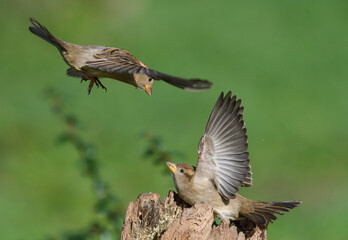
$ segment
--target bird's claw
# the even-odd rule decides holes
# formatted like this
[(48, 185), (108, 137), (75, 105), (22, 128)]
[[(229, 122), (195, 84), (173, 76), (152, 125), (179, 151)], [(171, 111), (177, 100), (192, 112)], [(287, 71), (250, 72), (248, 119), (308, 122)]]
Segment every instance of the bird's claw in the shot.
[(92, 89), (94, 85), (95, 84), (98, 88), (101, 87), (106, 91), (107, 91), (106, 87), (102, 84), (98, 78), (94, 77), (88, 78), (82, 77), (81, 80), (81, 84), (84, 81), (90, 80), (90, 82), (88, 88), (88, 94), (86, 95), (90, 95)]
[(107, 93), (107, 90), (105, 86), (103, 85), (99, 79), (96, 79), (96, 84), (98, 87), (99, 89), (99, 84)]

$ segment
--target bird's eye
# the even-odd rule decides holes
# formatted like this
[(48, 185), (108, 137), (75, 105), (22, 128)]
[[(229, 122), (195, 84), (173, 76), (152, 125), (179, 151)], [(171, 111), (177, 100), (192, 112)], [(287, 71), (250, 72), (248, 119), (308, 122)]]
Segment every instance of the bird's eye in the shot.
[(148, 81), (150, 82), (154, 79), (151, 78), (149, 78)]
[(183, 173), (184, 173), (184, 169), (180, 169), (180, 172)]

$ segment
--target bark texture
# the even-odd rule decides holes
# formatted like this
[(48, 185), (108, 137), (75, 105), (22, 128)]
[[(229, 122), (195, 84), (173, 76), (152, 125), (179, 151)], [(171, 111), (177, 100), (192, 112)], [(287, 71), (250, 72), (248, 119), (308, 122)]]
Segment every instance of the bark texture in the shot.
[(161, 201), (158, 193), (147, 193), (139, 195), (136, 201), (129, 204), (124, 221), (121, 236), (121, 240), (130, 240), (139, 239), (148, 240), (152, 239), (161, 240), (225, 240), (266, 240), (267, 236), (266, 229), (260, 228), (253, 223), (247, 220), (240, 221), (229, 224), (223, 221), (219, 226), (214, 222), (213, 211), (212, 207), (206, 204), (197, 204), (192, 207), (186, 203), (176, 194), (172, 190)]

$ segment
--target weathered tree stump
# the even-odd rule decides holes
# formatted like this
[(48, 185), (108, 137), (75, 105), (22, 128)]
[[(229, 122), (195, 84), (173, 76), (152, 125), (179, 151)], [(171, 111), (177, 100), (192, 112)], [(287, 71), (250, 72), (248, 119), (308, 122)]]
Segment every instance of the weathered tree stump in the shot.
[(223, 221), (219, 226), (214, 222), (213, 211), (212, 207), (206, 204), (197, 204), (192, 207), (186, 203), (176, 194), (171, 190), (164, 199), (160, 200), (159, 194), (155, 193), (147, 193), (139, 195), (136, 201), (129, 204), (124, 221), (121, 236), (122, 240), (146, 239), (167, 240), (214, 240), (219, 239), (244, 240), (248, 239), (253, 240), (263, 240), (267, 239), (266, 228), (260, 228), (250, 221), (246, 220), (236, 222), (229, 224)]

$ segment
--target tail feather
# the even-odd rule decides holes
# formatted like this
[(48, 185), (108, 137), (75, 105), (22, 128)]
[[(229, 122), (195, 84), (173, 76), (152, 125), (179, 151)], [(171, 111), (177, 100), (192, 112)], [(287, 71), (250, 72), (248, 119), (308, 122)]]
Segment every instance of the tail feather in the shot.
[(246, 213), (242, 213), (242, 215), (248, 218), (252, 221), (261, 226), (266, 226), (271, 222), (272, 224), (273, 220), (275, 220), (278, 218), (274, 214), (284, 215), (284, 212), (289, 212), (289, 210), (294, 208), (301, 204), (301, 201), (294, 201), (272, 202), (267, 202), (253, 201), (253, 211), (248, 212)]
[(54, 36), (43, 26), (37, 21), (35, 19), (31, 18), (28, 20), (34, 25), (29, 27), (30, 32), (32, 32), (32, 33), (46, 41), (55, 46), (61, 51), (66, 51), (66, 50), (63, 45), (63, 41), (59, 39)]

